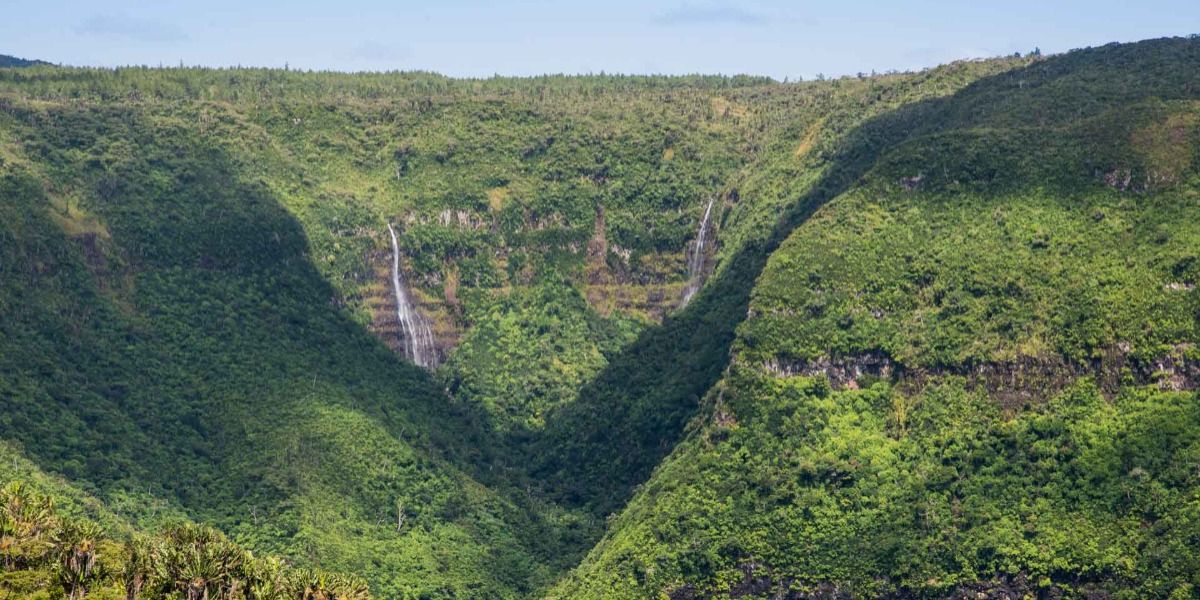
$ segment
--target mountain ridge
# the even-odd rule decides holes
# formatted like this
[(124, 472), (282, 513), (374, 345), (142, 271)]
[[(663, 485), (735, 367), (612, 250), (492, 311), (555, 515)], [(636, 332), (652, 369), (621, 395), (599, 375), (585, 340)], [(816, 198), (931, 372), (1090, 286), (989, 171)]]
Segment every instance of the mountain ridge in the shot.
[(42, 60), (36, 60), (24, 59), (14, 56), (0, 54), (0, 68), (19, 68), (39, 66), (53, 66), (53, 64)]
[[(125, 506), (130, 528), (155, 529), (159, 510), (216, 527), (241, 545), (311, 566), (363, 574), (377, 597), (948, 597), (959, 594), (1185, 593), (1193, 571), (1182, 561), (1154, 561), (1172, 551), (1188, 557), (1194, 476), (1188, 474), (1196, 317), (1194, 229), (1197, 40), (1177, 38), (1091, 48), (1062, 55), (961, 62), (921, 72), (790, 84), (743, 78), (550, 78), (456, 81), (421, 73), (360, 76), (254, 70), (46, 69), (0, 71), (0, 268), (5, 269), (0, 367), (3, 441), (20, 444), (28, 461), (104, 504)], [(446, 363), (427, 372), (403, 360), (390, 283), (394, 260)], [(694, 270), (690, 248), (710, 210), (715, 243), (705, 285), (677, 312)]]

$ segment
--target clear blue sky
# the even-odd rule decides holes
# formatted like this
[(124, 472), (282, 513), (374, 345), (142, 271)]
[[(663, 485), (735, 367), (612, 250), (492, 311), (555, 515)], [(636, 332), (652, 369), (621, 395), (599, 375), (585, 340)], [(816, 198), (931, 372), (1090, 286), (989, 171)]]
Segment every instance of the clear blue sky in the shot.
[(1046, 53), (1105, 43), (1200, 32), (1200, 0), (1097, 0), (909, 1), (855, 0), (792, 1), (622, 0), (584, 2), (533, 0), (483, 2), (479, 0), (337, 0), (274, 2), (247, 0), (178, 1), (174, 0), (0, 0), (0, 53), (78, 65), (178, 64), (219, 66), (244, 65), (343, 70), (430, 70), (456, 76), (523, 75), (546, 73), (746, 73), (795, 78), (932, 66), (955, 59), (1024, 52), (1040, 47)]

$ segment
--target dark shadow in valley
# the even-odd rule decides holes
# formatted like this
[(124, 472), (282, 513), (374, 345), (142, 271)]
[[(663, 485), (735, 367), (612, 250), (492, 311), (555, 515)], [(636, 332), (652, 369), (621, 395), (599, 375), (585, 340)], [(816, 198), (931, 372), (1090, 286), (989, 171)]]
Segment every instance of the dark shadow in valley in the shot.
[(606, 515), (622, 507), (633, 491), (682, 438), (686, 423), (699, 414), (701, 398), (720, 378), (727, 364), (736, 328), (746, 316), (753, 286), (772, 252), (822, 205), (845, 191), (868, 170), (883, 151), (907, 138), (914, 124), (937, 112), (946, 100), (930, 100), (907, 106), (868, 122), (850, 135), (825, 176), (803, 195), (790, 203), (787, 211), (769, 232), (753, 238), (724, 263), (684, 310), (665, 319), (662, 325), (647, 330), (581, 390), (577, 401), (550, 414), (544, 433), (529, 442), (531, 477), (542, 482), (553, 497), (568, 504), (585, 506), (598, 515)]
[[(311, 262), (303, 228), (263, 183), (241, 179), (238, 159), (193, 134), (171, 140), (130, 108), (61, 108), (13, 113), (31, 152), (57, 176), (96, 197), (94, 210), (111, 230), (114, 256), (124, 253), (130, 278), (136, 281), (127, 315), (115, 306), (93, 310), (79, 307), (104, 294), (88, 273), (100, 255), (69, 238), (37, 243), (57, 248), (54, 257), (13, 257), (40, 270), (30, 287), (47, 284), (47, 269), (74, 273), (46, 298), (77, 296), (58, 315), (53, 307), (22, 306), (23, 331), (10, 314), (0, 328), (13, 342), (0, 341), (0, 389), (6, 438), (18, 439), (38, 464), (104, 493), (150, 486), (152, 494), (173, 499), (194, 515), (228, 524), (258, 523), (253, 504), (286, 504), (289, 492), (305, 485), (304, 471), (325, 468), (323, 455), (344, 432), (304, 430), (293, 419), (316, 399), (375, 419), (397, 443), (414, 448), (417, 464), (390, 465), (407, 475), (364, 482), (328, 473), (365, 514), (392, 510), (404, 486), (450, 466), (502, 489), (537, 523), (514, 474), (524, 474), (552, 499), (602, 516), (618, 511), (685, 435), (687, 424), (701, 413), (701, 398), (718, 382), (727, 365), (736, 329), (747, 314), (753, 287), (771, 254), (824, 204), (853, 187), (891, 147), (948, 126), (967, 127), (1002, 121), (1005, 126), (1042, 126), (1101, 112), (1131, 98), (1089, 98), (1084, 87), (1069, 83), (1105, 73), (1071, 53), (975, 82), (952, 96), (915, 102), (870, 120), (844, 136), (820, 181), (790, 203), (778, 222), (731, 255), (685, 309), (646, 331), (579, 391), (577, 402), (552, 410), (543, 429), (502, 442), (482, 407), (457, 405), (425, 372), (405, 363), (334, 304), (335, 291)], [(1197, 73), (1156, 74), (1158, 86), (1129, 86), (1128, 95), (1174, 98), (1197, 94)], [(419, 494), (446, 497), (426, 521), (463, 519), (466, 492), (421, 488)], [(247, 437), (279, 435), (289, 469), (278, 469), (274, 457), (246, 456)], [(132, 143), (139, 155), (124, 164), (102, 156), (113, 138)], [(1166, 39), (1139, 53), (1200, 52), (1200, 43)], [(1126, 45), (1087, 51), (1108, 53), (1106, 65), (1133, 60)], [(13, 190), (44, 204), (32, 183)], [(535, 548), (540, 560), (561, 549)], [(364, 446), (365, 463), (379, 458)], [(99, 159), (78, 159), (95, 148)]]
[[(75, 189), (106, 229), (104, 235), (64, 233), (50, 218), (52, 208), (38, 181), (1, 186), (38, 225), (41, 239), (17, 240), (11, 262), (31, 272), (22, 311), (5, 317), (0, 391), (6, 424), (2, 436), (19, 441), (30, 457), (48, 472), (63, 474), (84, 489), (106, 496), (132, 490), (170, 500), (195, 518), (227, 528), (274, 517), (306, 483), (307, 470), (328, 472), (327, 459), (346, 432), (305, 429), (305, 423), (335, 423), (313, 415), (315, 406), (338, 407), (344, 416), (359, 412), (387, 431), (389, 448), (407, 446), (416, 452), (415, 465), (401, 465), (372, 482), (347, 484), (341, 492), (366, 515), (380, 512), (393, 521), (397, 495), (413, 493), (412, 479), (438, 472), (444, 481), (458, 481), (444, 467), (486, 463), (499, 444), (487, 437), (484, 414), (454, 403), (423, 370), (404, 362), (336, 305), (336, 292), (312, 263), (304, 228), (263, 182), (245, 178), (235, 157), (194, 130), (162, 126), (129, 106), (88, 105), (32, 109), (10, 106), (11, 125), (30, 140), (25, 147), (58, 189)], [(134, 156), (109, 150), (125, 145), (139, 149)], [(281, 456), (253, 452), (282, 447)]]
[[(988, 126), (1033, 127), (1051, 126), (1101, 113), (1115, 106), (1148, 97), (1167, 99), (1195, 96), (1197, 72), (1180, 72), (1178, 65), (1200, 65), (1200, 40), (1175, 38), (1123, 45), (1117, 44), (1041, 59), (1026, 66), (975, 81), (952, 95), (912, 103), (866, 121), (843, 138), (821, 180), (789, 204), (789, 208), (770, 231), (753, 239), (729, 259), (684, 310), (645, 332), (581, 390), (577, 401), (549, 414), (545, 431), (529, 442), (528, 472), (553, 498), (570, 505), (585, 507), (600, 517), (618, 510), (684, 436), (686, 424), (700, 413), (702, 396), (719, 380), (728, 362), (735, 331), (747, 314), (753, 286), (772, 252), (822, 205), (851, 188), (890, 149), (909, 140), (945, 129)], [(1114, 68), (1137, 70), (1152, 84), (1121, 87), (1111, 97), (1094, 98), (1088, 81), (1110, 75)]]

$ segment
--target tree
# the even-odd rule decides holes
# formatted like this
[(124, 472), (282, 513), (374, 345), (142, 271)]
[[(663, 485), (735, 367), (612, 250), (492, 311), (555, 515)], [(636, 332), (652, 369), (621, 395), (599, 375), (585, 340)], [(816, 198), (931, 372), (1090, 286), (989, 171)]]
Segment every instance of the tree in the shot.
[(344, 576), (312, 569), (301, 569), (293, 572), (289, 582), (289, 597), (298, 600), (369, 600), (370, 596), (366, 582), (358, 577)]
[(125, 560), (121, 574), (121, 580), (125, 593), (126, 600), (139, 600), (141, 592), (147, 581), (153, 573), (153, 555), (154, 547), (148, 539), (137, 536), (127, 544)]
[(55, 544), (58, 548), (60, 557), (57, 572), (57, 577), (69, 600), (77, 600), (83, 598), (94, 584), (101, 580), (104, 573), (97, 551), (97, 543), (104, 535), (102, 529), (94, 523), (86, 521), (66, 521), (55, 535)]
[(48, 535), (55, 525), (53, 514), (53, 502), (50, 498), (36, 495), (27, 487), (15, 482), (0, 491), (0, 551), (3, 555), (6, 569), (20, 569), (39, 562), (53, 547)]
[(202, 526), (187, 524), (176, 527), (167, 533), (156, 563), (156, 574), (164, 593), (182, 592), (187, 600), (202, 600), (235, 598), (243, 587), (242, 568), (247, 557), (245, 552), (235, 546), (217, 531)]

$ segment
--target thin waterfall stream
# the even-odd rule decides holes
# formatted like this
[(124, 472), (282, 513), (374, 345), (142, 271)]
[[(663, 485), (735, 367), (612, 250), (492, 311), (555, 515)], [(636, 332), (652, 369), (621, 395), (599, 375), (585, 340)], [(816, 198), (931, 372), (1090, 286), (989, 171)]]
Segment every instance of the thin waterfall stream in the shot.
[(391, 223), (387, 223), (392, 245), (392, 280), (401, 335), (405, 353), (417, 366), (424, 368), (437, 367), (438, 357), (429, 323), (414, 307), (402, 282), (400, 271), (400, 251), (397, 236)]
[(685, 288), (680, 307), (686, 306), (690, 299), (702, 287), (706, 275), (705, 271), (706, 247), (710, 242), (708, 234), (712, 207), (715, 199), (710, 197), (705, 210), (699, 228), (695, 245), (692, 252), (688, 258), (687, 284)]

